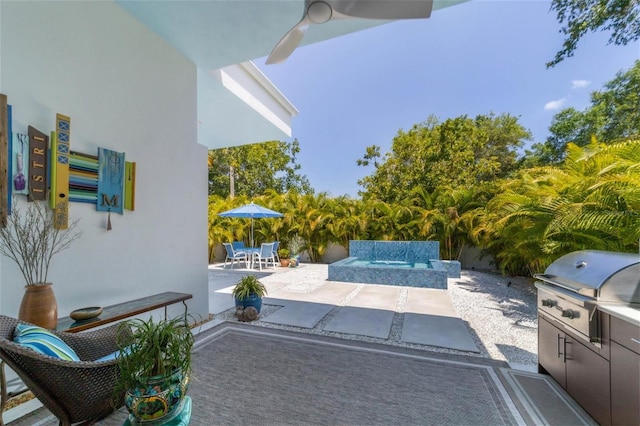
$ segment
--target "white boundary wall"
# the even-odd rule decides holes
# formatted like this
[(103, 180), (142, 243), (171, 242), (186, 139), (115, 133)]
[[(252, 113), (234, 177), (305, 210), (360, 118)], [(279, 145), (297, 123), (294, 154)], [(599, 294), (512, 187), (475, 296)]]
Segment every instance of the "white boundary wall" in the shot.
[[(31, 1), (26, 2), (0, 2), (0, 36), (1, 92), (6, 94), (13, 109), (13, 132), (25, 132), (29, 124), (48, 134), (54, 128), (56, 112), (71, 116), (71, 149), (95, 155), (99, 146), (126, 153), (126, 160), (137, 162), (136, 211), (110, 215), (114, 230), (106, 231), (107, 214), (95, 212), (95, 204), (70, 203), (70, 220), (79, 218), (83, 236), (67, 251), (55, 257), (49, 274), (58, 303), (60, 317), (77, 308), (96, 305), (104, 306), (165, 291), (191, 292), (194, 298), (188, 302), (190, 312), (208, 317), (207, 238), (207, 148), (197, 144), (197, 124), (196, 66), (113, 2), (63, 2)], [(0, 313), (16, 317), (23, 292), (23, 279), (18, 270), (9, 260), (3, 257), (0, 261)], [(170, 309), (169, 314), (182, 312), (180, 303)]]

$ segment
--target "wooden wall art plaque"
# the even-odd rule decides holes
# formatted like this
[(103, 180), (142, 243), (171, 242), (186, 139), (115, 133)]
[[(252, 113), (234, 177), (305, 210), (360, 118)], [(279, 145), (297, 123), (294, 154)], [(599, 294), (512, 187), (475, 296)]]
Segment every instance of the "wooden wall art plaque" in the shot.
[(56, 132), (55, 171), (56, 180), (55, 187), (55, 214), (54, 227), (57, 229), (68, 229), (69, 191), (69, 165), (70, 143), (70, 117), (60, 114), (56, 114)]
[(29, 190), (28, 200), (31, 201), (45, 200), (47, 189), (47, 176), (46, 172), (47, 160), (48, 136), (31, 126), (28, 127), (29, 145), (29, 180), (28, 178), (30, 191)]

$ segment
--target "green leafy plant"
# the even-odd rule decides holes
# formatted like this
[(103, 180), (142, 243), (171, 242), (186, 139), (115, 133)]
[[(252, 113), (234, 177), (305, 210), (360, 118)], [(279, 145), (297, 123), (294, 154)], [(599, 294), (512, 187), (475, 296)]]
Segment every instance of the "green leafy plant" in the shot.
[(125, 390), (134, 388), (148, 378), (169, 375), (180, 370), (184, 376), (189, 375), (191, 370), (191, 352), (194, 342), (194, 337), (189, 323), (185, 317), (179, 317), (155, 322), (152, 317), (147, 320), (135, 319), (126, 321), (121, 324), (117, 340), (120, 351), (117, 357), (121, 375), (119, 388)]
[(263, 297), (267, 295), (267, 291), (265, 286), (261, 283), (258, 280), (255, 275), (249, 275), (243, 277), (234, 287), (232, 293), (233, 296), (238, 299), (241, 300), (248, 298), (251, 294), (255, 294), (260, 297)]
[(282, 248), (278, 250), (278, 252), (280, 259), (289, 259), (290, 255), (289, 249), (285, 248)]
[(292, 256), (295, 256), (299, 254), (304, 244), (304, 240), (298, 235), (296, 234), (290, 239), (289, 244), (289, 248)]

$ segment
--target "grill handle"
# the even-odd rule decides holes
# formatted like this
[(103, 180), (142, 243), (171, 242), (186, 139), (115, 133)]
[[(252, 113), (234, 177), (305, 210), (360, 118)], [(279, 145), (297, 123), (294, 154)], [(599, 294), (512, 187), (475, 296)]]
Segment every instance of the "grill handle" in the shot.
[[(573, 303), (580, 304), (585, 307), (594, 303), (594, 299), (586, 296), (570, 289), (570, 287), (562, 285), (556, 281), (547, 281), (544, 280), (540, 281), (536, 281), (534, 284), (536, 288), (541, 289), (561, 298), (571, 300)], [(552, 303), (547, 306), (552, 307), (556, 306), (556, 304)], [(535, 275), (536, 279), (542, 277), (541, 275)], [(542, 305), (547, 307), (546, 303)]]
[(573, 283), (569, 280), (565, 278), (564, 279), (555, 275), (547, 274), (534, 274), (534, 278), (535, 278), (570, 291), (573, 293), (579, 293), (582, 288), (580, 285)]
[[(558, 333), (557, 338), (557, 357), (560, 358), (562, 357), (563, 362), (566, 362), (566, 340), (564, 336)], [(561, 346), (560, 342), (562, 339), (562, 352), (561, 350)]]

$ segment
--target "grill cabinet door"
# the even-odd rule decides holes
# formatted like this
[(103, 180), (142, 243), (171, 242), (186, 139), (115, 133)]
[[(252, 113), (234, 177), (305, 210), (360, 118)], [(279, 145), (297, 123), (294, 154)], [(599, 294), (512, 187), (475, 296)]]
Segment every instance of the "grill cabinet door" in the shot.
[(566, 391), (602, 426), (611, 425), (611, 403), (609, 362), (571, 336), (566, 336)]
[(611, 343), (611, 377), (612, 409), (612, 422), (616, 425), (636, 425), (640, 424), (640, 356), (615, 342)]
[(611, 317), (611, 383), (612, 417), (613, 424), (620, 425), (640, 425), (640, 327), (615, 317)]
[(538, 327), (538, 362), (562, 387), (566, 389), (565, 346), (565, 341), (566, 337), (565, 333), (560, 330), (544, 319), (543, 317), (539, 316)]

